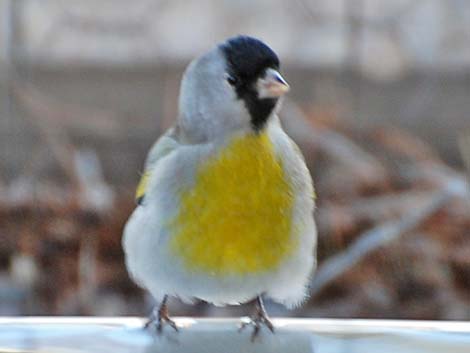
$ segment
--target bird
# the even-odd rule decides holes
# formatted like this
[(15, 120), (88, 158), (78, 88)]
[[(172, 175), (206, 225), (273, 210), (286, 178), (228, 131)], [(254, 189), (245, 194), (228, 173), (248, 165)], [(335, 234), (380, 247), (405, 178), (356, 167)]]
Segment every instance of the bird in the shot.
[(170, 296), (189, 303), (199, 300), (218, 306), (237, 305), (254, 301), (254, 313), (240, 325), (240, 330), (252, 326), (252, 340), (263, 326), (274, 332), (274, 327), (263, 304), (266, 297), (291, 309), (304, 302), (308, 296), (308, 284), (316, 265), (316, 245), (317, 231), (313, 216), (315, 197), (312, 179), (300, 150), (283, 129), (278, 114), (284, 96), (291, 88), (281, 74), (279, 58), (269, 46), (259, 39), (244, 34), (227, 39), (192, 61), (186, 69), (181, 80), (176, 123), (154, 143), (147, 156), (143, 173), (136, 191), (137, 205), (125, 225), (122, 240), (127, 270), (134, 281), (149, 292), (158, 303), (145, 326), (155, 325), (159, 333), (166, 324), (179, 331), (168, 313), (167, 301)]

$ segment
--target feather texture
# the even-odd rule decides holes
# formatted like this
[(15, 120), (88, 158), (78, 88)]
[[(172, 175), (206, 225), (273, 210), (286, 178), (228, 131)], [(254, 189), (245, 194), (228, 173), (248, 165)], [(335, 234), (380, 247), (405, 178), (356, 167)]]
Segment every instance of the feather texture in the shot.
[(182, 258), (189, 271), (201, 272), (219, 276), (228, 275), (243, 275), (272, 270), (281, 263), (284, 258), (290, 255), (298, 243), (292, 223), (293, 191), (284, 173), (281, 161), (275, 156), (273, 146), (266, 132), (260, 134), (250, 133), (241, 137), (236, 137), (216, 155), (200, 165), (197, 170), (194, 185), (182, 191), (178, 215), (170, 223), (171, 235), (171, 248), (174, 256)]

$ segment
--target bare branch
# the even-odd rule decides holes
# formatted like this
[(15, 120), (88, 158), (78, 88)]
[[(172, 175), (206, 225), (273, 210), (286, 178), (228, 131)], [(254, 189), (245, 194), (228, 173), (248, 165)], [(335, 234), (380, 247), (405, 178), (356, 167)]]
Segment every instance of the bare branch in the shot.
[(343, 203), (338, 204), (324, 203), (316, 212), (316, 220), (320, 234), (326, 234), (335, 233), (335, 230), (341, 230), (342, 233), (349, 233), (358, 225), (366, 223), (369, 224), (379, 224), (395, 218), (400, 217), (414, 209), (424, 207), (432, 198), (432, 193), (428, 191), (411, 191), (374, 197), (364, 197), (356, 198), (347, 204)]
[(379, 160), (344, 135), (326, 128), (316, 128), (314, 124), (308, 120), (304, 113), (291, 101), (285, 101), (281, 115), (287, 117), (282, 120), (283, 124), (290, 136), (304, 148), (309, 151), (314, 150), (318, 150), (338, 165), (343, 166), (348, 170), (349, 180), (369, 185), (381, 185), (389, 178), (386, 170)]
[(407, 214), (406, 216), (398, 220), (387, 222), (365, 232), (350, 246), (344, 251), (331, 257), (322, 264), (317, 271), (310, 285), (310, 292), (312, 297), (316, 295), (328, 284), (350, 269), (368, 254), (386, 244), (396, 239), (405, 233), (410, 231), (416, 227), (444, 205), (454, 193), (446, 189), (441, 191), (435, 192), (431, 200), (423, 207)]

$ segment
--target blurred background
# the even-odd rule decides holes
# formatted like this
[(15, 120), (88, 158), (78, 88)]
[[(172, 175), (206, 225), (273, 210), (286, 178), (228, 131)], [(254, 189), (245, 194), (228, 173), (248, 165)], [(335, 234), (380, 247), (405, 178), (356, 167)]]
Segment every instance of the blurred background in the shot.
[[(222, 1), (114, 0), (67, 2), (57, 0), (0, 0), (0, 315), (146, 315), (152, 304), (151, 298), (129, 281), (120, 244), (123, 226), (135, 206), (133, 197), (147, 151), (157, 137), (175, 121), (179, 80), (188, 61), (227, 37), (244, 33), (265, 40), (281, 57), (282, 69), (292, 88), (280, 114), (286, 129), (303, 150), (316, 184), (318, 208), (315, 215), (319, 228), (319, 268), (312, 284), (312, 298), (302, 307), (291, 312), (269, 303), (271, 314), (317, 317), (435, 319), (470, 319), (470, 199), (467, 184), (470, 161), (470, 2), (463, 0), (226, 0)], [(176, 301), (170, 302), (173, 315), (246, 315), (250, 307), (217, 309), (202, 303), (187, 307)]]

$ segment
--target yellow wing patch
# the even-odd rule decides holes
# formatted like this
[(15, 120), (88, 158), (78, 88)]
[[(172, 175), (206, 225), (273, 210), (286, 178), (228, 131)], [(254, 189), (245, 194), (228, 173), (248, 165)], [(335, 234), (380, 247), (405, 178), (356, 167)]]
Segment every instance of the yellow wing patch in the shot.
[(150, 177), (150, 173), (151, 172), (147, 171), (141, 177), (137, 187), (135, 195), (135, 199), (138, 204), (141, 204), (146, 192), (148, 185), (148, 184)]
[(217, 275), (240, 275), (258, 273), (276, 268), (293, 250), (297, 245), (297, 239), (292, 222), (293, 194), (280, 162), (274, 154), (272, 143), (266, 134), (251, 134), (233, 140), (217, 155), (200, 165), (196, 174), (194, 186), (182, 191), (179, 212), (169, 225), (173, 233), (169, 244), (174, 255), (180, 258), (189, 270)]

